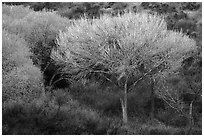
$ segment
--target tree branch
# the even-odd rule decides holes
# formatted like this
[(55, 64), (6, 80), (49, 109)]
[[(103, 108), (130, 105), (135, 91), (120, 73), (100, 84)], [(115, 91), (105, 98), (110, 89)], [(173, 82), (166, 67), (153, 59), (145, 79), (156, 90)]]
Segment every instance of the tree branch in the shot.
[(165, 97), (162, 97), (162, 98), (170, 107), (174, 109), (181, 114), (181, 115), (186, 116), (181, 109), (178, 108), (173, 106), (171, 103), (169, 103)]
[(52, 86), (53, 86), (58, 82), (64, 79), (66, 80), (70, 80), (70, 78), (59, 78), (59, 79), (53, 82)]
[(101, 70), (91, 70), (92, 73), (99, 73), (110, 74), (110, 72), (108, 72)]
[(53, 83), (53, 81), (55, 77), (58, 73), (58, 69), (51, 78), (49, 83), (50, 87)]
[(116, 84), (110, 79), (104, 75), (100, 74), (102, 76), (107, 80), (116, 86), (119, 86)]
[(160, 66), (161, 64), (165, 62), (165, 60), (162, 61), (162, 62), (153, 68), (143, 75), (138, 79), (137, 78), (136, 82), (133, 82), (135, 83), (131, 86), (134, 86), (139, 82), (145, 77), (149, 74), (156, 68)]

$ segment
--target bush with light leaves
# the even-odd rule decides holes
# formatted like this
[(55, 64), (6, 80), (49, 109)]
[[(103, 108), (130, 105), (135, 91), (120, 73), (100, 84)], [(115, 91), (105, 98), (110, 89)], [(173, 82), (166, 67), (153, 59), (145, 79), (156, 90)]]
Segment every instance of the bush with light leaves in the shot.
[(17, 35), (13, 34), (9, 34), (8, 32), (3, 30), (2, 45), (2, 94), (3, 102), (9, 100), (9, 99), (14, 100), (19, 100), (30, 101), (40, 96), (43, 91), (42, 75), (39, 69), (33, 65), (32, 61), (30, 58), (31, 53), (30, 53), (25, 41)]

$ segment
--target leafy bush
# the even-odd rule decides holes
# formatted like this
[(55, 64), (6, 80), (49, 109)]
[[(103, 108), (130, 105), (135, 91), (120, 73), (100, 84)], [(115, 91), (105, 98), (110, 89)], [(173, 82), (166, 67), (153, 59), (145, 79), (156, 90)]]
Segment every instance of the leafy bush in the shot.
[(2, 14), (6, 15), (14, 19), (21, 19), (27, 15), (31, 12), (34, 11), (29, 8), (30, 7), (25, 7), (21, 5), (17, 6), (13, 6), (3, 5), (2, 8)]
[(63, 18), (53, 12), (48, 12), (44, 11), (40, 12), (35, 12), (33, 11), (28, 14), (23, 18), (14, 20), (13, 22), (9, 23), (8, 28), (7, 30), (11, 33), (16, 34), (25, 39), (28, 44), (27, 44), (30, 49), (31, 53), (33, 53), (31, 57), (34, 64), (38, 66), (44, 74), (45, 78), (46, 85), (47, 85), (57, 69), (57, 66), (54, 65), (54, 62), (51, 61), (50, 56), (51, 49), (57, 46), (55, 42), (56, 38), (57, 37), (60, 30), (64, 31), (69, 25), (70, 21)]
[(23, 18), (30, 13), (33, 12), (30, 8), (29, 10), (29, 7), (25, 7), (21, 5), (17, 6), (14, 6), (2, 5), (2, 28), (8, 30), (10, 29), (10, 25), (15, 21)]
[[(3, 134), (15, 134), (20, 135), (24, 134), (44, 135), (65, 135), (97, 134), (97, 135), (102, 134), (117, 134), (113, 132), (119, 127), (117, 120), (110, 119), (105, 117), (101, 117), (98, 113), (87, 107), (81, 105), (76, 101), (72, 99), (67, 101), (61, 108), (57, 113), (58, 106), (55, 100), (51, 99), (46, 95), (45, 95), (29, 103), (26, 103), (22, 101), (12, 101), (4, 102), (3, 113)], [(69, 96), (66, 97), (69, 98)]]
[(31, 51), (34, 55), (33, 59), (34, 63), (39, 65), (43, 65), (42, 69), (44, 69), (47, 64), (47, 61), (51, 52), (52, 48), (56, 46), (55, 41), (56, 38), (59, 31), (59, 30), (63, 30), (62, 31), (68, 26), (69, 22), (68, 20), (64, 19), (57, 15), (51, 12), (39, 12), (41, 13), (36, 13), (30, 14), (24, 18), (25, 19), (21, 22), (22, 21), (18, 22), (23, 24), (21, 25), (25, 25), (29, 22), (28, 29), (25, 28), (25, 40), (28, 41)]
[(22, 66), (15, 69), (9, 73), (3, 76), (3, 80), (2, 84), (3, 84), (2, 88), (3, 94), (3, 101), (10, 99), (16, 100), (21, 99), (29, 101), (34, 99), (40, 96), (43, 91), (42, 75), (41, 74), (40, 70), (31, 64), (26, 64)]
[[(40, 64), (44, 59), (49, 57), (49, 53), (52, 48), (56, 45), (55, 43), (55, 39), (59, 31), (59, 30), (63, 30), (69, 25), (69, 21), (57, 15), (53, 12), (48, 12), (44, 11), (40, 12), (34, 12), (28, 8), (24, 8), (21, 6), (14, 6), (15, 9), (19, 8), (19, 9), (23, 10), (23, 8), (26, 15), (21, 15), (21, 17), (17, 18), (13, 17), (12, 13), (13, 13), (12, 7), (8, 6), (3, 7), (6, 8), (10, 8), (10, 10), (9, 11), (5, 10), (5, 12), (3, 9), (3, 15), (10, 18), (15, 19), (14, 21), (9, 24), (8, 28), (8, 32), (16, 34), (18, 34), (23, 37), (27, 41), (32, 53), (34, 53), (35, 56), (34, 61), (35, 64)], [(25, 12), (25, 10), (29, 10), (31, 12)], [(22, 13), (17, 13), (20, 14)]]
[(23, 98), (23, 100), (31, 100), (37, 97), (42, 93), (43, 89), (42, 80), (42, 76), (40, 71), (37, 67), (33, 66), (32, 60), (29, 58), (30, 54), (29, 50), (26, 44), (27, 44), (23, 39), (18, 37), (17, 35), (11, 34), (5, 31), (3, 31), (2, 44), (2, 48), (3, 52), (2, 53), (2, 64), (3, 76), (2, 85), (3, 97), (3, 101), (10, 99), (18, 100), (19, 98)]
[(33, 12), (29, 14), (25, 17), (23, 19), (17, 20), (11, 24), (10, 24), (9, 28), (9, 32), (14, 33), (20, 33), (25, 39), (28, 43), (31, 50), (34, 54), (36, 56), (34, 62), (39, 64), (42, 62), (39, 62), (45, 58), (45, 57), (48, 58), (50, 50), (55, 46), (55, 39), (59, 31), (59, 30), (63, 30), (68, 26), (69, 22), (68, 20), (62, 18), (54, 13), (50, 12), (44, 12), (46, 11), (42, 12)]
[(3, 30), (2, 33), (2, 67), (3, 75), (18, 67), (20, 67), (24, 64), (33, 62), (29, 59), (29, 56), (32, 54), (29, 51), (28, 47), (27, 49), (27, 44), (24, 39), (20, 38), (19, 37), (18, 35), (10, 34), (7, 31)]

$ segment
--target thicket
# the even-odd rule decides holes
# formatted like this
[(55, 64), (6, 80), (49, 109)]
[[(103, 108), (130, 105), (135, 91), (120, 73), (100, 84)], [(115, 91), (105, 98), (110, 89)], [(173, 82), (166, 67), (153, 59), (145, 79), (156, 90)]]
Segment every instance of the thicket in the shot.
[[(45, 85), (50, 86), (50, 81), (52, 77), (56, 72), (58, 68), (58, 66), (54, 65), (53, 61), (50, 58), (51, 49), (57, 46), (55, 41), (59, 32), (59, 30), (64, 30), (69, 26), (70, 22), (70, 21), (57, 15), (56, 13), (47, 11), (49, 12), (44, 11), (40, 12), (35, 12), (28, 8), (23, 8), (22, 6), (18, 7), (13, 6), (13, 7), (8, 6), (4, 6), (5, 11), (3, 10), (3, 29), (7, 30), (8, 32), (13, 34), (17, 34), (25, 40), (32, 54), (30, 56), (34, 64), (35, 65), (39, 67), (42, 72), (44, 76), (45, 81)], [(19, 17), (14, 15), (17, 13), (16, 9), (18, 9), (18, 14), (20, 14)], [(66, 82), (65, 81), (64, 83), (60, 85), (66, 84)], [(21, 13), (22, 11), (23, 15), (22, 17)], [(12, 17), (12, 20), (8, 19)], [(7, 18), (8, 15), (9, 18)], [(5, 26), (4, 24), (5, 21)]]
[(67, 93), (63, 95), (66, 95), (66, 103), (60, 105), (60, 109), (56, 98), (51, 99), (46, 96), (42, 96), (38, 99), (34, 100), (30, 103), (26, 103), (22, 101), (14, 102), (16, 101), (11, 101), (7, 102), (4, 106), (3, 117), (3, 134), (34, 135), (67, 135), (100, 134), (107, 134), (108, 130), (112, 130), (109, 124), (110, 120), (104, 117), (101, 117), (97, 112), (79, 104), (77, 101), (70, 99)]
[(3, 30), (2, 41), (2, 75), (3, 81), (2, 79), (3, 102), (11, 99), (12, 100), (18, 100), (18, 98), (23, 98), (23, 100), (33, 100), (34, 98), (38, 98), (41, 94), (43, 90), (42, 76), (41, 72), (37, 67), (33, 65), (32, 61), (29, 57), (31, 53), (30, 53), (25, 41), (25, 40), (14, 34), (9, 34), (7, 31)]
[[(3, 134), (201, 134), (202, 121), (201, 74), (202, 63), (201, 44), (202, 32), (201, 3), (182, 3), (178, 4), (170, 3), (146, 3), (146, 8), (144, 3), (96, 3), (18, 3), (19, 5), (23, 4), (24, 6), (11, 6), (3, 5), (2, 8), (2, 69), (3, 77), (2, 81), (3, 103)], [(69, 81), (72, 75), (67, 74), (60, 70), (65, 67), (64, 60), (59, 64), (50, 57), (52, 49), (56, 49), (60, 46), (57, 40), (65, 32), (77, 24), (90, 22), (89, 28), (95, 22), (87, 18), (99, 18), (99, 14), (110, 14), (110, 16), (116, 16), (130, 10), (135, 12), (164, 13), (167, 21), (167, 29), (179, 30), (185, 33), (195, 40), (199, 52), (190, 56), (182, 62), (182, 66), (176, 75), (175, 74), (160, 82), (165, 82), (176, 91), (180, 91), (178, 96), (173, 96), (183, 103), (183, 113), (188, 114), (191, 103), (192, 105), (193, 126), (190, 133), (186, 132), (186, 127), (191, 121), (170, 107), (168, 103), (172, 102), (165, 103), (161, 96), (152, 96), (152, 91), (154, 87), (151, 79), (147, 78), (140, 81), (139, 85), (133, 89), (138, 92), (129, 93), (127, 98), (129, 106), (128, 113), (130, 120), (127, 130), (122, 127), (121, 114), (122, 109), (117, 87), (111, 85), (107, 79), (96, 74), (87, 75), (87, 78), (81, 79), (77, 82), (74, 80)], [(152, 103), (154, 103), (154, 120), (150, 119), (152, 110)], [(55, 90), (46, 87), (62, 88), (69, 87), (68, 89)], [(99, 30), (105, 34), (112, 30), (103, 31)], [(87, 38), (86, 35), (80, 35), (80, 38)], [(148, 5), (160, 5), (153, 8)], [(25, 6), (31, 6), (36, 12)], [(167, 87), (161, 87), (162, 91), (171, 91), (163, 89)], [(87, 19), (80, 19), (85, 15)], [(84, 25), (84, 30), (89, 26)], [(112, 78), (108, 74), (107, 78)], [(175, 102), (173, 105), (178, 106)], [(17, 3), (9, 3), (14, 5)], [(65, 19), (67, 17), (72, 20)], [(188, 22), (188, 27), (185, 26)], [(56, 11), (49, 11), (50, 9)], [(99, 25), (98, 28), (103, 27)]]

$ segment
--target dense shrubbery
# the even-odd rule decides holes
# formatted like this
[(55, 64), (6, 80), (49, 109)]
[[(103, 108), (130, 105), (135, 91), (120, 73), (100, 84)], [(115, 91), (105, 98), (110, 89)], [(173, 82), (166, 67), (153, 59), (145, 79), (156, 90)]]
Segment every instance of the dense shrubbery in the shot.
[(8, 32), (4, 31), (3, 32), (3, 38), (2, 36), (3, 44), (2, 42), (3, 55), (2, 59), (3, 59), (2, 65), (3, 77), (2, 85), (3, 84), (2, 90), (3, 92), (3, 101), (10, 99), (14, 99), (15, 100), (19, 98), (22, 98), (26, 100), (31, 100), (39, 96), (41, 93), (43, 89), (42, 77), (41, 73), (39, 69), (33, 65), (32, 60), (29, 58), (30, 54), (27, 44), (24, 39), (21, 38), (14, 34), (9, 34)]
[[(118, 126), (119, 129), (119, 122), (113, 123), (114, 119), (109, 119), (108, 117), (104, 117), (100, 116), (97, 112), (92, 110), (87, 107), (81, 105), (76, 101), (70, 98), (68, 93), (66, 96), (66, 102), (59, 109), (59, 105), (56, 97), (52, 99), (47, 95), (42, 96), (38, 99), (35, 100), (29, 104), (22, 101), (14, 102), (16, 101), (11, 101), (4, 103), (3, 110), (3, 134), (31, 135), (66, 135), (97, 134), (116, 134), (115, 131)], [(58, 92), (60, 91), (55, 91)]]
[[(25, 40), (28, 44), (27, 45), (32, 53), (31, 58), (34, 64), (35, 65), (39, 67), (44, 75), (46, 85), (49, 85), (50, 80), (56, 71), (58, 67), (51, 61), (50, 56), (50, 55), (52, 48), (56, 47), (56, 38), (59, 32), (59, 30), (64, 30), (69, 26), (70, 22), (66, 19), (63, 18), (52, 12), (45, 12), (47, 11), (39, 12), (31, 12), (31, 10), (29, 14), (26, 10), (28, 10), (27, 8), (23, 9), (22, 7), (19, 7), (20, 13), (23, 12), (28, 13), (24, 16), (21, 16), (17, 18), (12, 17), (14, 10), (11, 10), (11, 7), (5, 6), (6, 10), (10, 11), (6, 14), (6, 11), (3, 11), (3, 15), (5, 15), (4, 19), (3, 17), (3, 22), (5, 22), (5, 27), (3, 24), (3, 28), (7, 30), (9, 33), (16, 34), (25, 39)], [(13, 22), (9, 22), (9, 19), (10, 18), (12, 18)], [(13, 9), (17, 9), (14, 5)], [(8, 18), (6, 18), (6, 17), (8, 13)], [(10, 23), (8, 25), (7, 22), (8, 22)]]
[[(89, 3), (48, 3), (44, 2), (24, 3), (11, 3), (5, 4), (14, 5), (25, 5), (23, 6), (14, 6), (2, 5), (2, 80), (3, 114), (2, 128), (3, 134), (56, 134), (60, 135), (65, 134), (201, 134), (202, 121), (201, 94), (194, 91), (201, 91), (202, 56), (201, 52), (202, 46), (201, 42), (202, 34), (201, 3), (117, 3), (113, 2)], [(171, 108), (161, 99), (153, 95), (155, 119), (149, 119), (152, 108), (152, 87), (148, 80), (144, 79), (139, 86), (133, 88), (128, 96), (128, 111), (130, 118), (128, 129), (122, 126), (121, 115), (120, 93), (118, 95), (118, 88), (112, 86), (107, 79), (96, 74), (92, 75), (87, 75), (87, 79), (80, 80), (77, 82), (68, 83), (64, 78), (70, 79), (70, 75), (62, 75), (63, 60), (57, 63), (50, 58), (51, 50), (58, 48), (61, 41), (57, 41), (59, 35), (67, 31), (72, 32), (67, 40), (74, 38), (72, 42), (74, 43), (80, 38), (84, 46), (91, 41), (86, 41), (90, 36), (85, 34), (89, 32), (91, 37), (97, 39), (94, 44), (105, 41), (106, 34), (113, 34), (114, 37), (108, 36), (107, 44), (117, 45), (118, 32), (114, 34), (114, 24), (102, 17), (103, 20), (90, 20), (87, 18), (99, 18), (101, 14), (109, 14), (115, 19), (117, 15), (124, 14), (126, 11), (155, 13), (163, 14), (167, 22), (167, 29), (181, 31), (195, 39), (198, 49), (198, 54), (194, 54), (185, 60), (176, 78), (169, 78), (169, 85), (182, 92), (179, 97), (184, 104), (184, 112), (188, 113), (190, 104), (193, 100), (195, 94), (195, 100), (193, 104), (193, 113), (194, 125), (190, 133), (186, 132), (186, 127), (189, 123), (189, 119), (181, 115)], [(96, 22), (98, 22), (94, 29), (98, 29), (97, 33), (104, 37), (92, 35), (91, 26)], [(54, 90), (49, 88), (45, 88), (47, 85), (55, 88), (70, 87), (65, 89)], [(73, 26), (77, 26), (79, 30), (82, 29), (82, 33), (72, 29)], [(123, 29), (119, 21), (115, 20), (119, 27)], [(85, 15), (87, 19), (79, 19)], [(98, 66), (94, 69), (98, 69), (102, 66)], [(153, 34), (151, 35), (147, 35), (150, 39)], [(107, 78), (112, 78), (108, 74)], [(106, 22), (106, 26), (102, 25)], [(79, 38), (75, 38), (77, 34)], [(48, 10), (55, 10), (54, 12)], [(149, 26), (144, 28), (146, 30)]]
[(45, 63), (46, 64), (47, 62), (43, 61), (50, 57), (49, 56), (50, 52), (55, 45), (56, 47), (55, 40), (57, 35), (59, 31), (60, 30), (64, 30), (68, 25), (69, 27), (69, 21), (60, 17), (54, 13), (50, 12), (32, 12), (26, 16), (25, 17), (20, 19), (16, 19), (11, 23), (9, 25), (7, 29), (10, 33), (18, 34), (19, 35), (25, 39), (28, 43), (28, 45), (34, 55), (33, 60), (34, 63), (39, 66)]
[[(23, 5), (17, 6), (11, 6), (3, 5), (2, 8), (2, 14), (7, 16), (13, 19), (13, 20), (17, 19), (21, 19), (27, 15), (31, 12), (33, 12), (30, 8), (22, 6)], [(5, 20), (4, 18), (3, 21)]]
[(9, 34), (7, 31), (3, 30), (2, 41), (2, 64), (3, 74), (5, 74), (9, 72), (15, 68), (17, 67), (21, 67), (21, 65), (28, 63), (26, 62), (31, 62), (31, 60), (29, 60), (29, 56), (30, 56), (29, 50), (26, 46), (27, 43), (26, 43), (24, 39), (18, 37), (18, 35), (13, 34)]
[(163, 3), (149, 2), (147, 3), (142, 3), (141, 6), (145, 9), (150, 9), (160, 14), (166, 14), (167, 18), (168, 29), (181, 30), (189, 35), (193, 37), (199, 37), (199, 34), (197, 34), (199, 31), (197, 27), (199, 27), (199, 23), (201, 18), (201, 3), (197, 2), (188, 2), (184, 3), (180, 2), (176, 4), (174, 3), (169, 2)]

